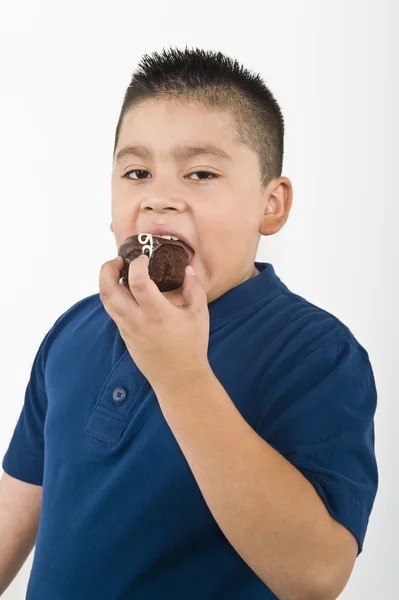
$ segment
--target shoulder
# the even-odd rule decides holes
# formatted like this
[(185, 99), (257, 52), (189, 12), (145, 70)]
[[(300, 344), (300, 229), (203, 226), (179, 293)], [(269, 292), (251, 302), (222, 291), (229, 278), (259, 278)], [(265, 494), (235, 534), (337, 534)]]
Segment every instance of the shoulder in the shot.
[(57, 340), (61, 339), (64, 343), (69, 336), (81, 335), (85, 331), (101, 326), (101, 323), (109, 322), (110, 318), (106, 312), (100, 299), (99, 292), (85, 297), (77, 301), (61, 313), (47, 333), (42, 343), (44, 352), (48, 351), (49, 347)]
[(290, 334), (292, 340), (296, 339), (298, 352), (297, 357), (302, 358), (315, 352), (333, 346), (337, 348), (348, 345), (353, 347), (363, 359), (368, 360), (368, 352), (346, 323), (331, 312), (290, 290), (287, 286), (282, 284), (279, 295), (276, 299), (279, 305), (279, 309), (284, 311), (284, 330)]

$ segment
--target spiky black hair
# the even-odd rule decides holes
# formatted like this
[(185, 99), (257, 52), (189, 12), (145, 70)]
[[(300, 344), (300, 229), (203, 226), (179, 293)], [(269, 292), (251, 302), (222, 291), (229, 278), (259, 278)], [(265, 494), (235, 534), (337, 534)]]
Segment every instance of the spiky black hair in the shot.
[(242, 143), (258, 154), (259, 160), (261, 185), (265, 186), (273, 179), (279, 177), (282, 171), (284, 144), (284, 119), (279, 105), (259, 74), (254, 74), (233, 59), (219, 52), (195, 48), (190, 50), (186, 46), (184, 50), (175, 49), (163, 50), (161, 54), (153, 52), (151, 56), (146, 54), (142, 57), (126, 91), (115, 134), (114, 156), (124, 115), (135, 106), (148, 99), (195, 101), (212, 110), (229, 112), (233, 117), (236, 127), (236, 141)]

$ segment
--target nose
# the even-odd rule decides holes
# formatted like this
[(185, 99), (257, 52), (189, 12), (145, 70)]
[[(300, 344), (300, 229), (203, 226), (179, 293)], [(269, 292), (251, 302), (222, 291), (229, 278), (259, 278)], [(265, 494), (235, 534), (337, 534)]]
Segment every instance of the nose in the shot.
[(181, 198), (177, 197), (177, 195), (162, 193), (152, 193), (142, 200), (141, 205), (141, 209), (145, 211), (151, 210), (156, 212), (165, 211), (180, 211), (184, 210), (185, 205), (185, 201)]
[(182, 184), (168, 170), (158, 174), (157, 177), (153, 177), (149, 185), (142, 188), (143, 195), (141, 199), (141, 209), (147, 212), (151, 210), (155, 212), (176, 211), (183, 211), (186, 205), (184, 188), (178, 187)]

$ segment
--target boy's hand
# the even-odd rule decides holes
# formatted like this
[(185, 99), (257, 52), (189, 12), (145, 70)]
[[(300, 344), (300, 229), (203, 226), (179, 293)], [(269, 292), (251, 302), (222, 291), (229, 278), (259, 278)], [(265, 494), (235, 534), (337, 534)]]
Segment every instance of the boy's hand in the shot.
[(103, 264), (100, 271), (99, 284), (100, 297), (106, 311), (115, 322), (133, 360), (153, 388), (172, 389), (188, 383), (203, 373), (209, 372), (210, 368), (207, 356), (210, 322), (206, 291), (201, 281), (186, 269), (182, 290), (182, 294), (185, 302), (183, 306), (176, 306), (166, 299), (149, 276), (148, 266), (149, 262), (148, 256), (144, 254), (130, 263), (128, 277), (129, 289), (120, 282), (123, 260), (120, 256)]

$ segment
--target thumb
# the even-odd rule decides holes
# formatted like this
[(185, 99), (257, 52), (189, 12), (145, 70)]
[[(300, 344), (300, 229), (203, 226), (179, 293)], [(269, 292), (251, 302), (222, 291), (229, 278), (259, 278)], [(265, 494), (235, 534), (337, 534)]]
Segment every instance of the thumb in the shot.
[(184, 305), (194, 309), (198, 306), (202, 306), (203, 302), (202, 296), (199, 290), (202, 290), (202, 294), (206, 294), (204, 287), (200, 279), (196, 276), (194, 270), (189, 264), (185, 269), (185, 275), (182, 288), (182, 293), (184, 301)]

